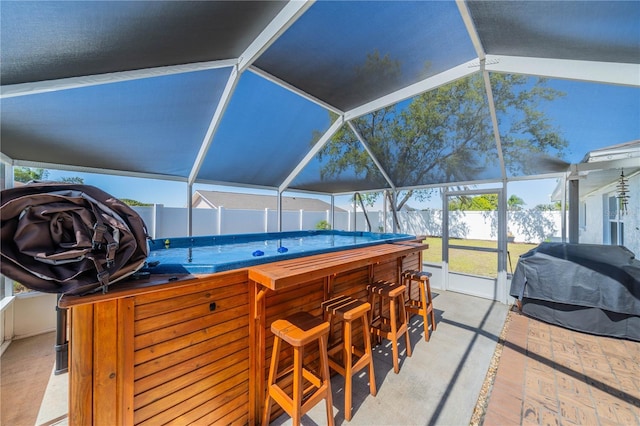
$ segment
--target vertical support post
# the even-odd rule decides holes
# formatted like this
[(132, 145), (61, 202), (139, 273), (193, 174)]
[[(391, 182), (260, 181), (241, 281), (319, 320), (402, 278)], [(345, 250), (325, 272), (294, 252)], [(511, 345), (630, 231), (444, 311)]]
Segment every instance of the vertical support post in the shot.
[(396, 280), (395, 282), (399, 284), (403, 284), (402, 280), (403, 264), (404, 258), (407, 256), (398, 256), (396, 260)]
[[(92, 377), (93, 395), (93, 424), (99, 425), (114, 424), (120, 424), (120, 415), (122, 411), (123, 394), (121, 389), (118, 385), (118, 379), (120, 375), (120, 369), (126, 367), (119, 362), (120, 349), (118, 345), (118, 313), (117, 308), (119, 300), (115, 300), (102, 302), (90, 305), (94, 311), (94, 320), (93, 325), (94, 329), (93, 348), (94, 353)], [(134, 324), (129, 324), (130, 328)], [(133, 345), (131, 341), (131, 351)]]
[(158, 204), (153, 203), (152, 214), (152, 218), (151, 229), (148, 230), (152, 239), (155, 239), (157, 234), (158, 222)]
[(190, 238), (191, 237), (193, 233), (193, 216), (192, 197), (192, 193), (193, 185), (188, 183), (187, 188), (187, 212), (188, 210), (187, 219), (187, 234)]
[[(68, 350), (67, 327), (67, 309), (59, 307), (59, 302), (56, 306), (56, 316), (57, 320), (56, 329), (56, 343), (55, 347), (56, 351), (55, 369), (54, 374), (57, 375), (68, 372)], [(58, 296), (58, 303), (62, 296), (62, 292)]]
[(497, 264), (498, 271), (496, 287), (497, 285), (496, 293), (494, 297), (496, 299), (502, 303), (506, 303), (508, 294), (507, 285), (506, 259), (507, 255), (507, 223), (508, 219), (507, 214), (507, 196), (506, 198), (507, 183), (504, 179), (502, 188), (498, 194), (498, 266)]
[(387, 191), (386, 189), (383, 193), (383, 232), (387, 233), (387, 221), (388, 201)]
[(0, 189), (9, 189), (14, 187), (14, 166), (8, 163), (2, 162), (1, 167), (2, 176), (0, 176), (2, 180), (2, 184)]
[(266, 303), (266, 295), (267, 289), (260, 284), (252, 280), (249, 280), (249, 307), (250, 311), (249, 330), (249, 340), (251, 343), (249, 346), (249, 387), (250, 391), (249, 397), (249, 424), (257, 424), (261, 416), (264, 401), (266, 396), (265, 379), (266, 338), (265, 333), (266, 321), (265, 317)]
[(69, 408), (68, 421), (70, 425), (90, 425), (94, 424), (93, 407), (93, 390), (94, 330), (94, 312), (92, 304), (75, 306), (71, 310), (70, 344), (69, 389)]
[(392, 208), (393, 210), (393, 218), (394, 218), (392, 226), (392, 232), (397, 234), (398, 230), (398, 224), (396, 207), (397, 205), (397, 198), (398, 192), (397, 190), (393, 190)]
[(269, 209), (267, 208), (265, 208), (264, 219), (264, 232), (267, 233), (269, 232), (268, 225), (268, 215)]
[(569, 243), (579, 243), (579, 183), (578, 179), (569, 180)]
[(117, 300), (118, 318), (118, 329), (117, 342), (118, 360), (117, 383), (119, 398), (117, 416), (121, 425), (126, 426), (134, 424), (134, 338), (135, 338), (133, 325), (135, 320), (134, 313), (134, 298), (126, 298)]
[(352, 231), (355, 232), (357, 231), (357, 205), (356, 194), (358, 193), (354, 193), (353, 200), (353, 227)]
[(448, 282), (449, 281), (448, 266), (449, 261), (448, 256), (449, 234), (449, 221), (448, 198), (448, 187), (445, 187), (442, 196), (442, 244), (442, 288), (447, 291), (449, 287)]
[(334, 195), (331, 195), (331, 214), (329, 222), (331, 226), (331, 229), (335, 229), (335, 199)]
[(278, 222), (278, 226), (277, 228), (278, 232), (282, 232), (282, 191), (278, 190), (277, 203), (277, 210)]
[(567, 216), (566, 212), (567, 202), (566, 204), (567, 198), (567, 185), (568, 183), (566, 174), (563, 178), (561, 206), (561, 232), (562, 242), (565, 243), (567, 239), (567, 227), (566, 220)]

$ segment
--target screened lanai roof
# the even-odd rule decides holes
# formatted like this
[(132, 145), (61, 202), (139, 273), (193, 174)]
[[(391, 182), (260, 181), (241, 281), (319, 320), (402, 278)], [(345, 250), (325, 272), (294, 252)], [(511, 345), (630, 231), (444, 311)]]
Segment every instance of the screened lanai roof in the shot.
[[(591, 150), (640, 138), (640, 1), (327, 1), (305, 2), (235, 1), (182, 2), (174, 1), (2, 1), (0, 5), (1, 158), (10, 164), (159, 178), (178, 181), (334, 193), (530, 178), (565, 171)], [(536, 103), (516, 104), (538, 90)], [(545, 77), (544, 86), (538, 86), (538, 77)]]

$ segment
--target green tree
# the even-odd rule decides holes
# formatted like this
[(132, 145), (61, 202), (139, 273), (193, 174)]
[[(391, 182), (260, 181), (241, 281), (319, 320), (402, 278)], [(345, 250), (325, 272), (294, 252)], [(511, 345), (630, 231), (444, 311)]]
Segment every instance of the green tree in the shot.
[(555, 201), (554, 203), (548, 204), (542, 204), (536, 205), (534, 209), (536, 210), (543, 211), (557, 211), (561, 210), (562, 206), (560, 201)]
[[(14, 181), (26, 183), (33, 180), (37, 180), (41, 181), (47, 179), (49, 175), (49, 171), (45, 169), (41, 168), (18, 167), (14, 169)], [(78, 184), (84, 184), (84, 179), (75, 175), (74, 177), (63, 177), (59, 180), (60, 182)]]
[(64, 177), (59, 180), (62, 182), (76, 184), (84, 184), (84, 179), (76, 176), (77, 177)]
[(130, 206), (140, 206), (144, 207), (147, 206), (151, 206), (154, 204), (150, 203), (144, 203), (136, 200), (125, 198), (123, 198), (119, 200)]
[(484, 194), (479, 196), (469, 197), (465, 196), (457, 197), (449, 202), (449, 210), (456, 211), (494, 211), (498, 209), (498, 198), (497, 194)]
[(320, 230), (330, 230), (331, 228), (331, 226), (329, 222), (325, 220), (321, 220), (315, 225), (315, 229)]
[[(417, 96), (403, 108), (396, 106), (387, 107), (351, 121), (356, 130), (397, 186), (406, 187), (437, 183), (469, 182), (480, 178), (488, 171), (499, 167), (493, 129), (486, 102), (486, 94), (482, 74), (476, 74)], [(567, 144), (539, 107), (544, 102), (550, 102), (564, 94), (546, 86), (544, 78), (532, 82), (525, 76), (505, 74), (491, 74), (491, 80), (495, 109), (500, 121), (502, 153), (509, 171), (521, 174), (526, 173), (537, 164), (532, 160), (538, 156), (560, 155)], [(374, 182), (381, 181), (381, 174), (349, 127), (344, 125), (319, 152), (319, 160), (324, 162), (321, 172), (321, 179), (334, 178), (348, 170), (359, 178)], [(401, 64), (377, 53), (368, 56), (366, 64), (355, 71), (359, 75), (384, 75), (386, 82), (401, 74)], [(429, 192), (409, 190), (398, 197), (396, 207), (398, 211), (413, 196), (425, 198), (430, 196)]]
[(33, 180), (43, 180), (47, 179), (48, 175), (48, 170), (41, 168), (17, 167), (14, 170), (14, 180), (18, 182), (26, 183)]
[(526, 204), (523, 199), (514, 194), (512, 195), (511, 195), (507, 201), (507, 206), (508, 210), (513, 211), (517, 211), (522, 210), (522, 207)]

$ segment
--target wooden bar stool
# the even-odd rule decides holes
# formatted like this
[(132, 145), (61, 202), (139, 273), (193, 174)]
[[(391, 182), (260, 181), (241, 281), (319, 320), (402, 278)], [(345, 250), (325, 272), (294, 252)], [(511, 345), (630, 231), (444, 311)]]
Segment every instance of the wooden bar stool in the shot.
[[(417, 314), (423, 316), (425, 340), (428, 341), (430, 337), (428, 319), (430, 316), (431, 322), (431, 327), (432, 331), (436, 331), (435, 313), (433, 309), (433, 304), (430, 286), (430, 278), (432, 275), (429, 271), (407, 270), (402, 273), (403, 280), (408, 290), (408, 298), (406, 302), (406, 309), (409, 314)], [(418, 282), (419, 286), (419, 300), (412, 299), (411, 288), (413, 282)]]
[[(345, 378), (345, 399), (344, 416), (347, 421), (351, 420), (352, 414), (352, 376), (359, 371), (368, 366), (369, 370), (370, 394), (375, 396), (377, 392), (375, 378), (371, 345), (369, 314), (371, 307), (369, 303), (358, 300), (348, 296), (337, 296), (322, 303), (322, 309), (326, 312), (330, 326), (333, 327), (333, 320), (336, 318), (342, 321), (342, 341), (329, 348), (329, 366)], [(353, 321), (361, 320), (363, 335), (363, 349), (357, 348), (353, 343)], [(341, 353), (341, 361), (336, 360), (334, 355)], [(354, 354), (359, 358), (354, 364)], [(330, 331), (330, 336), (334, 335)]]
[[(379, 311), (371, 317), (371, 328), (372, 334), (379, 338), (385, 338), (392, 341), (394, 372), (399, 374), (398, 349), (398, 340), (403, 333), (405, 335), (407, 356), (411, 357), (411, 348), (410, 339), (407, 326), (407, 317), (405, 307), (404, 294), (406, 289), (405, 285), (380, 280), (366, 286), (370, 297), (370, 303), (375, 313), (376, 302)], [(384, 316), (384, 305), (389, 304), (389, 317)]]
[[(324, 398), (326, 401), (327, 425), (334, 425), (332, 399), (327, 350), (329, 323), (306, 312), (300, 312), (286, 318), (274, 321), (271, 326), (274, 337), (273, 349), (267, 386), (267, 395), (262, 424), (266, 426), (269, 422), (273, 400), (292, 417), (293, 425), (299, 425), (302, 416)], [(319, 344), (320, 373), (319, 377), (304, 366), (304, 346), (315, 341)], [(278, 365), (282, 340), (288, 343), (293, 347), (293, 366), (278, 374)], [(291, 397), (278, 385), (277, 381), (288, 375), (293, 375), (293, 391)], [(305, 380), (309, 383), (305, 388)]]

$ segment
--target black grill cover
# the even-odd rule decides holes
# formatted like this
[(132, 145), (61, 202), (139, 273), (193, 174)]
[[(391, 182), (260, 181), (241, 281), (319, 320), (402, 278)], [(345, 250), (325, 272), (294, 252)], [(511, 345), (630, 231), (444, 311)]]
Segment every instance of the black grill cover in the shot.
[(598, 334), (639, 339), (640, 311), (640, 262), (635, 258), (634, 253), (622, 246), (557, 243), (543, 243), (534, 249), (521, 256), (511, 282), (510, 295), (520, 300), (523, 306), (523, 312), (542, 320), (582, 331)]

